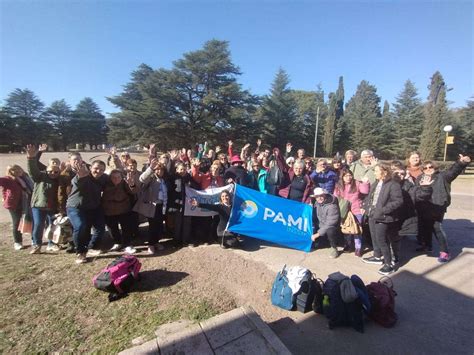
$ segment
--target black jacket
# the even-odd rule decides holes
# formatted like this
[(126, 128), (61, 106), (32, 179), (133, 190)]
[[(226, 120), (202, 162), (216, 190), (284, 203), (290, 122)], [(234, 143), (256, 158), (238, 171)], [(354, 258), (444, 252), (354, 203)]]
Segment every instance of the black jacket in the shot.
[(364, 202), (364, 209), (369, 212), (368, 216), (377, 222), (382, 223), (389, 223), (396, 222), (400, 220), (401, 209), (403, 205), (403, 196), (401, 187), (399, 183), (391, 179), (384, 181), (377, 201), (376, 206), (372, 206), (372, 203), (376, 187), (379, 183), (378, 179), (371, 186), (370, 191)]
[(199, 204), (199, 208), (200, 207), (213, 211), (218, 212), (220, 217), (218, 226), (217, 227), (217, 236), (222, 237), (227, 226), (230, 216), (232, 206), (227, 206), (223, 204)]
[(241, 166), (237, 165), (234, 165), (225, 171), (224, 176), (223, 176), (226, 183), (227, 183), (227, 179), (232, 178), (235, 183), (240, 185), (247, 186), (248, 186), (247, 175), (247, 170)]
[[(416, 206), (421, 217), (429, 217), (437, 219), (442, 219), (443, 216), (451, 202), (451, 184), (468, 164), (456, 161), (448, 170), (434, 173), (431, 177), (433, 181), (431, 185), (432, 191), (431, 198), (426, 201), (419, 202)], [(417, 178), (416, 183), (418, 185), (424, 174), (422, 174)]]
[(403, 204), (400, 215), (401, 227), (399, 234), (400, 236), (411, 235), (418, 235), (418, 216), (416, 212), (415, 205), (417, 202), (426, 201), (431, 197), (432, 190), (431, 186), (417, 186), (408, 180), (404, 180), (400, 182), (402, 188)]

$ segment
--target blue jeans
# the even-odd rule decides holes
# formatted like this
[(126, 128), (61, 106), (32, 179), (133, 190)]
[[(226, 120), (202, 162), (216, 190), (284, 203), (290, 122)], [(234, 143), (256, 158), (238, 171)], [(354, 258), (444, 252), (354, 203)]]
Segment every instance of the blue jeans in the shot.
[(32, 244), (35, 246), (42, 246), (42, 239), (46, 222), (47, 222), (47, 225), (52, 224), (54, 218), (54, 214), (52, 211), (33, 207), (32, 210), (33, 223), (32, 238)]
[[(105, 220), (103, 211), (101, 207), (91, 210), (85, 210), (69, 207), (67, 210), (67, 214), (73, 227), (73, 239), (77, 254), (86, 253), (88, 249), (96, 249), (103, 237), (105, 232)], [(91, 237), (91, 229), (93, 226), (93, 232)]]

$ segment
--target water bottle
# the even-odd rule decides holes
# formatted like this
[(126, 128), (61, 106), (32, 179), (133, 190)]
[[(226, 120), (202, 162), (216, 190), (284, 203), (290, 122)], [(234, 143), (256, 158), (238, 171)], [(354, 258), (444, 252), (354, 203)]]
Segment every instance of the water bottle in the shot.
[(325, 314), (327, 315), (329, 310), (330, 304), (330, 303), (328, 295), (324, 295), (323, 300), (323, 314)]

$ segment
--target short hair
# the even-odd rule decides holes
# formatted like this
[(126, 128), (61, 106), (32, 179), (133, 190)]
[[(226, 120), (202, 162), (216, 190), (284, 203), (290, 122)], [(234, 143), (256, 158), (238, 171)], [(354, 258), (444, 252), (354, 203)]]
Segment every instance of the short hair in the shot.
[(323, 158), (319, 158), (317, 161), (317, 164), (322, 163), (322, 162), (327, 163), (327, 159)]
[(393, 160), (391, 163), (391, 167), (393, 167), (397, 169), (404, 170), (405, 168), (404, 164), (398, 160)]
[(100, 160), (94, 160), (91, 164), (91, 166), (96, 164), (99, 165), (103, 166), (105, 170), (106, 166), (106, 163), (104, 161)]
[(112, 176), (114, 174), (119, 174), (123, 179), (123, 174), (121, 170), (116, 169), (112, 169), (114, 170), (110, 171), (109, 176)]
[(357, 156), (357, 152), (353, 150), (348, 150), (345, 152), (345, 156), (350, 155)]
[(438, 170), (439, 168), (438, 163), (437, 165), (434, 161), (426, 160), (428, 161), (424, 161), (422, 165), (423, 167), (423, 168), (429, 165), (432, 165), (434, 169), (434, 170)]
[(6, 168), (6, 175), (11, 177), (15, 177), (14, 176), (12, 173), (13, 170), (18, 170), (25, 171), (21, 168), (22, 167), (16, 164), (12, 164), (14, 165), (8, 165)]
[(131, 159), (131, 158), (127, 160), (126, 163), (128, 165), (132, 164), (137, 165), (138, 165), (137, 161), (135, 159)]
[(374, 156), (374, 154), (372, 150), (366, 149), (367, 150), (363, 150), (361, 153), (361, 156), (364, 155)]
[(302, 160), (299, 159), (295, 161), (293, 167), (293, 168), (298, 165), (299, 167), (304, 168), (304, 164), (305, 165), (303, 160)]

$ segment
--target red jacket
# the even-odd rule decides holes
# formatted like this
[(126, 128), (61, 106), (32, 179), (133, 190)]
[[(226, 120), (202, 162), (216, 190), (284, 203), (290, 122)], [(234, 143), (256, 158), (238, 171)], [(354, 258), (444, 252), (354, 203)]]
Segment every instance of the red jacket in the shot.
[[(204, 190), (208, 188), (211, 184), (213, 178), (210, 172), (209, 172), (205, 174), (200, 173), (198, 169), (197, 168), (193, 166), (192, 169), (192, 174), (191, 174), (194, 181), (199, 184), (201, 189)], [(220, 187), (224, 186), (224, 181), (223, 177), (219, 176), (214, 177), (215, 181), (216, 179), (216, 184)]]
[(9, 177), (0, 177), (0, 185), (3, 189), (3, 206), (7, 209), (16, 210), (21, 202), (22, 196), (22, 188), (20, 184), (14, 179)]

